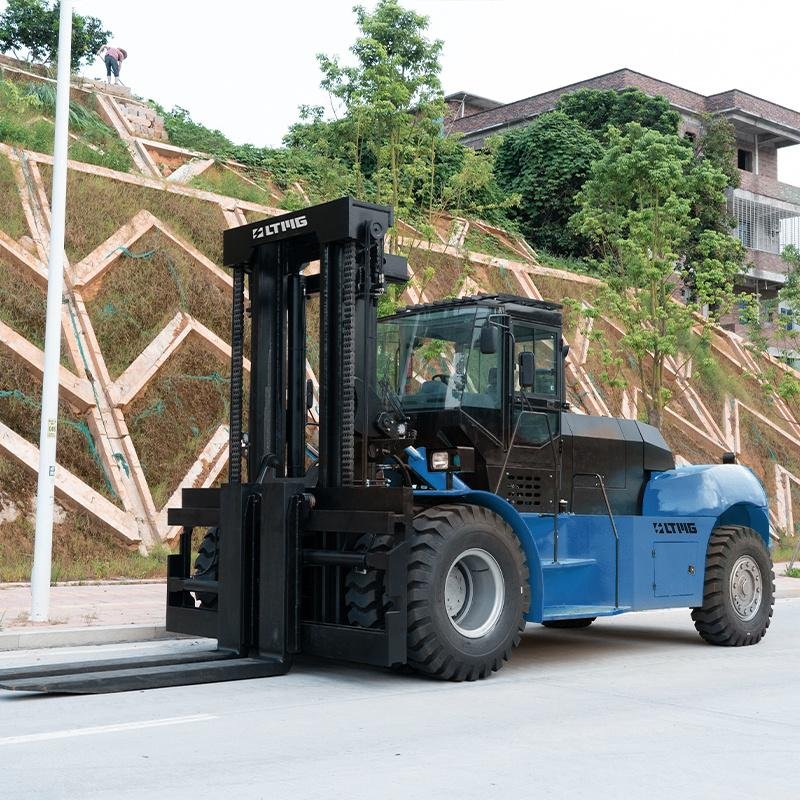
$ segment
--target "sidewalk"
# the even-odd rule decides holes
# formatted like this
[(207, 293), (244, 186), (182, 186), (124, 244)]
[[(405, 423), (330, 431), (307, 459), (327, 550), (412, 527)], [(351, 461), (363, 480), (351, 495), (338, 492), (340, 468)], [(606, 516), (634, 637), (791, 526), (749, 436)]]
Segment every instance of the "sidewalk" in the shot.
[[(28, 622), (31, 598), (29, 584), (0, 584), (0, 651), (22, 647), (58, 646), (85, 643), (94, 644), (159, 638), (164, 636), (166, 583), (161, 581), (55, 585), (51, 590), (51, 618), (49, 624)], [(784, 573), (787, 565), (780, 563), (775, 565), (777, 598), (800, 597), (800, 579), (786, 577)]]
[[(58, 585), (51, 587), (49, 627), (61, 626), (75, 627), (141, 624), (164, 625), (165, 621), (166, 585), (164, 581), (138, 583), (107, 583)], [(42, 624), (30, 623), (28, 619), (31, 601), (30, 586), (26, 584), (0, 584), (0, 630), (5, 630), (34, 627), (41, 628)]]
[(0, 651), (54, 647), (94, 645), (153, 640), (171, 636), (165, 632), (166, 585), (164, 581), (134, 583), (105, 583), (56, 585), (51, 588), (50, 623), (33, 623), (28, 620), (31, 600), (29, 584), (0, 584)]

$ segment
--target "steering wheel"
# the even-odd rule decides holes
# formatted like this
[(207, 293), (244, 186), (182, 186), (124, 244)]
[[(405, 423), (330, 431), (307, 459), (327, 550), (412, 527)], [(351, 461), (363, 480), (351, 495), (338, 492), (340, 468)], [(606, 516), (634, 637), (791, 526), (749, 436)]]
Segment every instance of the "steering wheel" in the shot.
[(449, 385), (450, 375), (445, 373), (438, 373), (440, 374), (435, 374), (431, 376), (430, 380), (437, 380), (441, 382), (445, 385)]

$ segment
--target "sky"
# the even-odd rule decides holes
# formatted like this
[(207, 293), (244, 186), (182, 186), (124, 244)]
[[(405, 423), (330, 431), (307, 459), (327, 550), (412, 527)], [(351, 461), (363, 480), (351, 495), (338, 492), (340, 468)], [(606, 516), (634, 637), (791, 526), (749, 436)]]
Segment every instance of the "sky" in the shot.
[[(402, 4), (430, 17), (429, 35), (444, 40), (442, 79), (445, 92), (466, 91), (506, 102), (625, 67), (707, 95), (736, 88), (800, 111), (800, 86), (797, 64), (800, 5), (796, 0), (775, 0), (767, 5), (737, 0), (674, 0), (656, 3), (651, 0), (562, 0), (556, 3), (533, 0), (405, 0)], [(357, 34), (351, 0), (224, 0), (74, 0), (77, 12), (98, 16), (114, 34), (113, 42), (129, 51), (121, 79), (139, 96), (187, 108), (195, 119), (223, 131), (235, 142), (277, 146), (302, 104), (329, 105), (327, 95), (319, 89), (318, 52), (345, 57)], [(800, 145), (779, 151), (779, 178), (800, 186)], [(84, 72), (99, 77), (104, 71), (99, 60)], [(370, 9), (376, 0), (361, 0)]]

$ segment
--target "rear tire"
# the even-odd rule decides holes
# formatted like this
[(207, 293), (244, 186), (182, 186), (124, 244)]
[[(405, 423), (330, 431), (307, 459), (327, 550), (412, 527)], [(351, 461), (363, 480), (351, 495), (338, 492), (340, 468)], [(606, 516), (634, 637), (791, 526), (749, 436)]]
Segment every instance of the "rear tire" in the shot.
[(552, 620), (543, 622), (542, 625), (547, 628), (560, 629), (581, 629), (589, 627), (596, 619), (596, 617), (592, 617), (588, 618), (567, 619), (559, 620)]
[[(194, 563), (194, 572), (192, 577), (196, 579), (214, 581), (218, 580), (219, 554), (219, 529), (215, 527), (209, 527), (203, 539)], [(195, 597), (200, 603), (200, 608), (217, 608), (217, 594), (199, 591), (194, 593)]]
[(759, 642), (769, 626), (774, 604), (774, 574), (769, 553), (761, 537), (750, 528), (725, 526), (714, 529), (710, 538), (706, 557), (703, 606), (692, 609), (692, 618), (701, 637), (711, 644), (723, 646), (747, 646)]
[[(383, 580), (384, 574), (376, 570), (365, 570), (351, 569), (347, 575), (345, 583), (346, 591), (345, 600), (347, 608), (348, 621), (352, 624), (367, 628), (382, 627), (385, 613), (391, 606), (384, 589)], [(393, 537), (385, 535), (376, 535), (364, 534), (356, 543), (354, 550), (361, 553), (371, 552), (376, 553), (386, 553), (391, 549)]]

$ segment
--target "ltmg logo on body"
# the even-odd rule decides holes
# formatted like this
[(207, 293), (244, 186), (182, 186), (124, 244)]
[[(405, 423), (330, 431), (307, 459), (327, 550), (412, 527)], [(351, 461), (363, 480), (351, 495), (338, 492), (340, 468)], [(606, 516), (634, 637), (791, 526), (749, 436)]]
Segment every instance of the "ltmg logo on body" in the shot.
[(252, 239), (255, 240), (272, 236), (279, 233), (304, 227), (306, 227), (308, 223), (305, 215), (299, 215), (299, 216), (273, 223), (269, 223), (257, 226), (252, 229)]
[(697, 534), (697, 528), (695, 523), (691, 522), (676, 522), (653, 522), (654, 533), (659, 534)]

